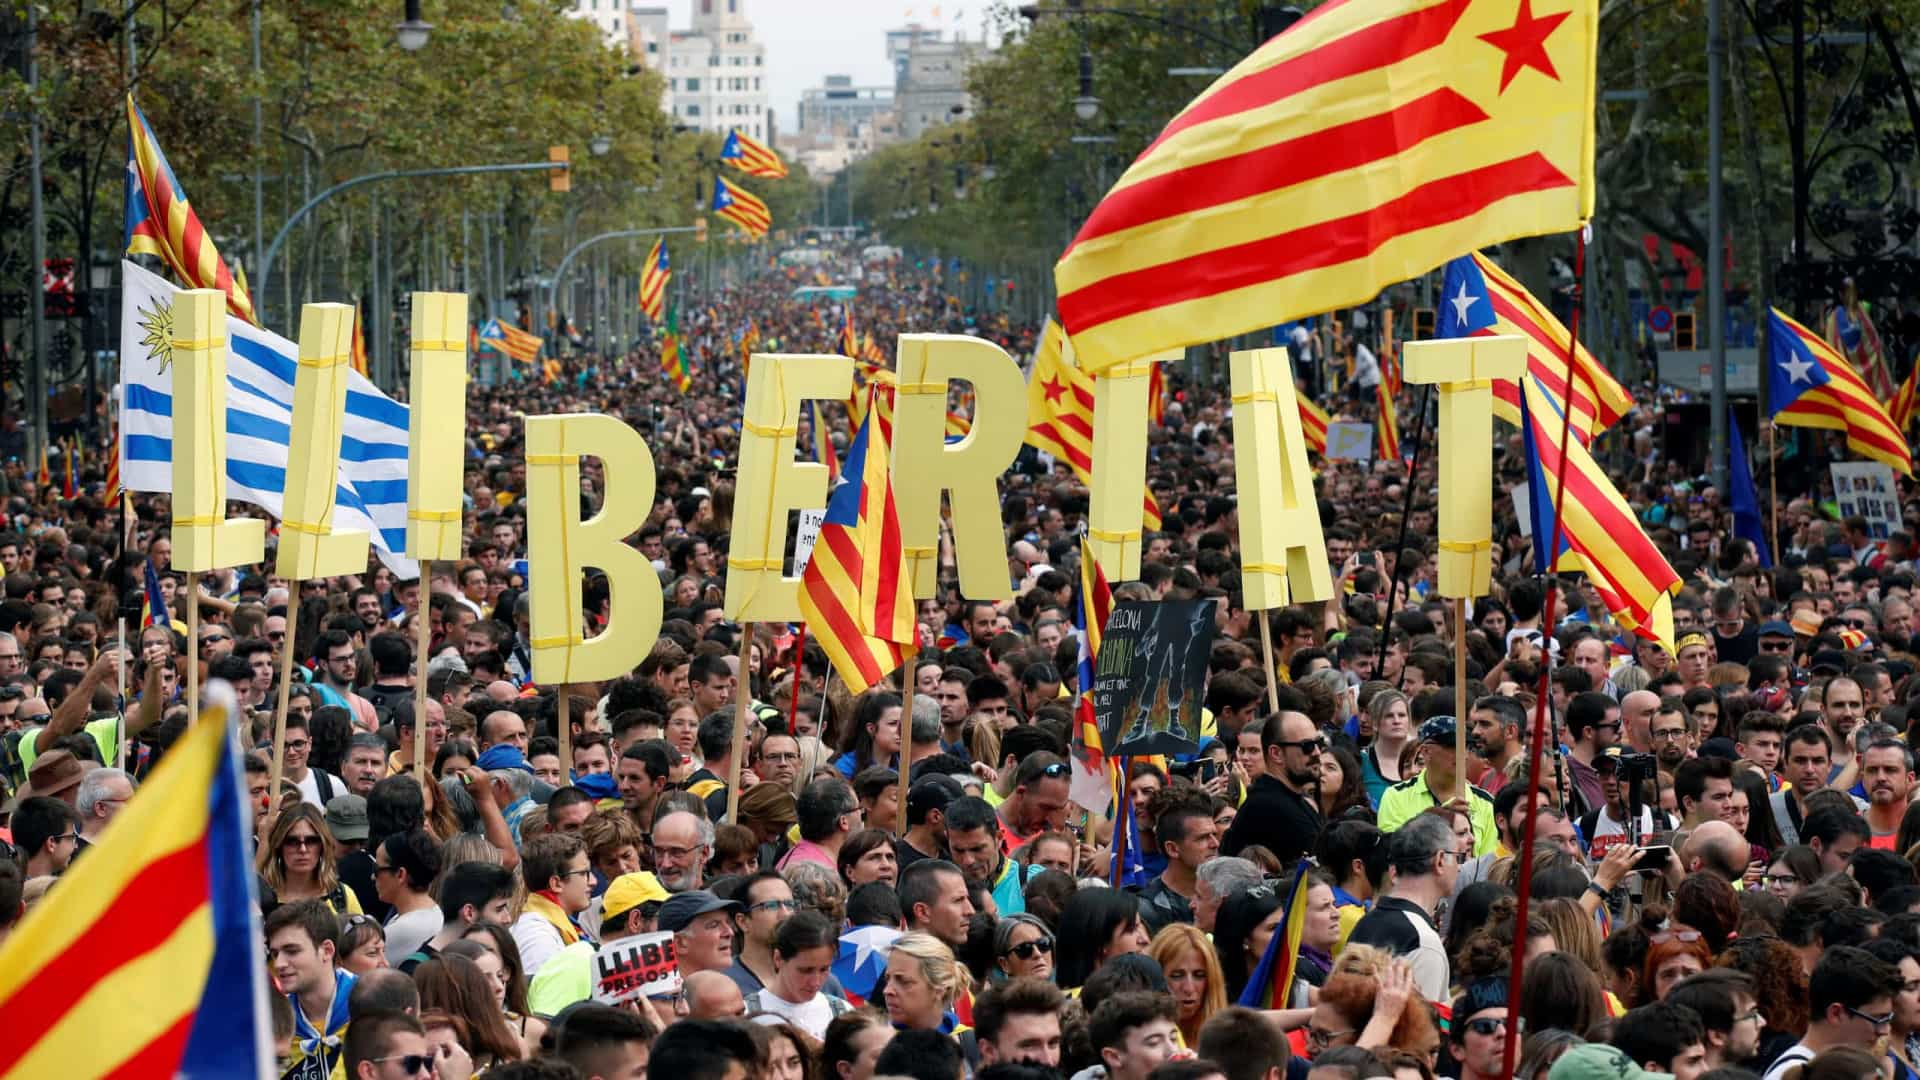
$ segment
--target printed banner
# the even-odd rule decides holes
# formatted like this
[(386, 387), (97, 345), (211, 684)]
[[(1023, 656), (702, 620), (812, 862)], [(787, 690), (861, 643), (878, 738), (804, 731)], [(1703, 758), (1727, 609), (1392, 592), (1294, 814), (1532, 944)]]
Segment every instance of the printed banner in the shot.
[(682, 980), (677, 963), (672, 933), (663, 931), (625, 937), (603, 946), (595, 956), (594, 967), (596, 981), (595, 1000), (603, 1004), (616, 1005), (640, 996), (655, 997), (669, 996), (679, 992)]

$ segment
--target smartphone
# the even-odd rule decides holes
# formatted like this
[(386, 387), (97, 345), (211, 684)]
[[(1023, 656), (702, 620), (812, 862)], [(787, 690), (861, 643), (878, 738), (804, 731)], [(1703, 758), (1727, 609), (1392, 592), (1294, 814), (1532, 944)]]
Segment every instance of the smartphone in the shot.
[(1660, 844), (1644, 847), (1640, 858), (1633, 868), (1636, 872), (1656, 873), (1665, 871), (1671, 851), (1670, 845)]
[(1210, 782), (1220, 774), (1222, 770), (1221, 763), (1210, 757), (1201, 760), (1199, 764), (1199, 777), (1202, 784)]
[(1371, 567), (1375, 565), (1376, 561), (1374, 553), (1370, 551), (1363, 551), (1358, 554), (1356, 558), (1356, 565), (1366, 567)]

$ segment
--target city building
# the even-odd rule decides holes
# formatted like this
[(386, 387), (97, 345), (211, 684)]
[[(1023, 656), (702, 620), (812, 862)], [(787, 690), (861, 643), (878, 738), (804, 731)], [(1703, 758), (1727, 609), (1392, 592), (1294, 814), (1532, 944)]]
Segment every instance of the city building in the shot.
[(626, 6), (626, 0), (573, 0), (571, 15), (576, 18), (591, 21), (600, 31), (605, 42), (611, 47), (626, 47), (629, 41), (629, 31)]
[(795, 131), (780, 133), (778, 148), (787, 156), (804, 164), (811, 175), (823, 176), (836, 172), (895, 138), (897, 123), (893, 109), (893, 88), (889, 86), (857, 86), (849, 75), (825, 75), (822, 85), (802, 91)]
[(897, 73), (893, 107), (898, 119), (898, 137), (910, 141), (918, 138), (929, 129), (952, 121), (965, 113), (972, 105), (966, 82), (967, 69), (990, 52), (985, 42), (968, 42), (962, 35), (947, 41), (939, 30), (912, 25), (904, 29), (887, 32), (887, 47)]
[(666, 7), (634, 7), (624, 32), (630, 53), (666, 78), (666, 105), (678, 124), (719, 133), (734, 129), (765, 142), (775, 138), (766, 74), (766, 48), (756, 37), (743, 0), (693, 0), (693, 25), (690, 29), (671, 30)]

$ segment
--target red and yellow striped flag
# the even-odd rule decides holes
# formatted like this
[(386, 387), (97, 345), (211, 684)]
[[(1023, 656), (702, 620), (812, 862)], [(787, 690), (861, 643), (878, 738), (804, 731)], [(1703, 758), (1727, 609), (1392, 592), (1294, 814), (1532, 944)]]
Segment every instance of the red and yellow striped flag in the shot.
[(102, 499), (103, 505), (112, 508), (120, 498), (122, 488), (120, 474), (120, 433), (115, 431), (111, 446), (105, 473), (105, 485)]
[(771, 215), (766, 203), (746, 189), (732, 184), (721, 176), (716, 176), (711, 210), (718, 216), (736, 224), (753, 239), (761, 239), (771, 228)]
[[(1094, 404), (1095, 398), (1093, 377), (1075, 367), (1065, 351), (1065, 337), (1057, 324), (1049, 319), (1044, 328), (1029, 383), (1029, 426), (1026, 443), (1067, 462), (1079, 481), (1091, 487)], [(1144, 492), (1143, 523), (1148, 530), (1160, 530), (1164, 520), (1150, 489)]]
[(1920, 358), (1916, 358), (1914, 366), (1897, 390), (1889, 406), (1889, 417), (1900, 432), (1904, 435), (1910, 430), (1915, 415), (1917, 400), (1920, 400)]
[(1330, 0), (1252, 53), (1175, 116), (1098, 205), (1056, 267), (1060, 314), (1088, 371), (1176, 347), (1213, 340), (1364, 302), (1387, 286), (1417, 276), (1465, 251), (1513, 238), (1572, 230), (1592, 214), (1597, 1), (1571, 0), (1570, 10), (1532, 0)]
[(749, 175), (766, 178), (785, 178), (788, 174), (788, 169), (775, 151), (735, 129), (730, 131), (719, 155), (720, 160), (737, 168)]
[(1380, 451), (1383, 460), (1398, 462), (1401, 458), (1396, 404), (1384, 378), (1375, 386), (1378, 406), (1378, 431)]
[(643, 265), (638, 297), (639, 304), (652, 322), (657, 323), (663, 319), (666, 289), (671, 277), (670, 260), (664, 237), (656, 239)]
[(370, 373), (366, 349), (364, 327), (359, 304), (356, 303), (354, 313), (355, 317), (351, 349), (351, 367), (364, 377)]
[(129, 93), (127, 100), (129, 136), (125, 233), (127, 254), (148, 254), (160, 258), (186, 287), (216, 289), (226, 294), (228, 312), (257, 326), (258, 320), (244, 282), (236, 281), (191, 205), (142, 114)]
[(1328, 413), (1308, 396), (1305, 391), (1296, 387), (1296, 394), (1304, 438), (1308, 449), (1322, 455), (1326, 453), (1327, 434), (1330, 417)]

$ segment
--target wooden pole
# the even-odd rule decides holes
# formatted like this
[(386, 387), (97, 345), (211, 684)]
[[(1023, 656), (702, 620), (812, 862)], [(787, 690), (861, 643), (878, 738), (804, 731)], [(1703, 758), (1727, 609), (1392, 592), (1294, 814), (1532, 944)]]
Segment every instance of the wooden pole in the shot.
[(558, 742), (563, 776), (571, 778), (572, 774), (570, 716), (570, 702), (566, 684), (561, 684), (556, 688), (557, 702), (557, 726), (556, 735)]
[(752, 685), (749, 667), (754, 623), (742, 623), (735, 692), (735, 717), (727, 779), (727, 823), (737, 823), (737, 811), (740, 795), (740, 777), (746, 730), (749, 723), (749, 703)]
[(1268, 612), (1263, 610), (1256, 613), (1260, 631), (1263, 661), (1266, 677), (1269, 714), (1278, 713), (1278, 689), (1273, 646)]
[(117, 690), (121, 712), (116, 753), (116, 767), (125, 769), (128, 759), (129, 741), (127, 723), (128, 704), (127, 693), (127, 666), (138, 653), (127, 645), (127, 623), (122, 615), (117, 621), (117, 647), (123, 654), (121, 662), (116, 666)]
[(198, 640), (198, 632), (200, 624), (200, 613), (198, 593), (200, 576), (198, 572), (189, 572), (186, 577), (188, 596), (188, 636), (189, 640), (188, 673), (188, 691), (189, 725), (197, 724), (199, 719), (200, 697), (200, 644)]
[[(427, 779), (426, 742), (427, 663), (430, 644), (430, 621), (428, 614), (430, 603), (431, 560), (422, 559), (420, 563), (420, 578), (416, 602), (417, 647), (415, 664), (413, 766), (416, 778), (424, 783)], [(563, 768), (567, 764), (563, 757)]]
[(1466, 650), (1467, 598), (1459, 597), (1454, 599), (1455, 633), (1455, 684), (1456, 726), (1455, 747), (1458, 797), (1465, 803), (1468, 799), (1468, 777), (1467, 721), (1468, 703)]
[[(274, 742), (270, 770), (269, 791), (277, 793), (282, 777), (286, 735), (286, 721), (289, 702), (295, 644), (294, 629), (297, 625), (301, 591), (299, 579), (291, 581), (286, 618), (288, 633), (282, 648), (275, 714)], [(277, 798), (272, 805), (277, 809)]]

